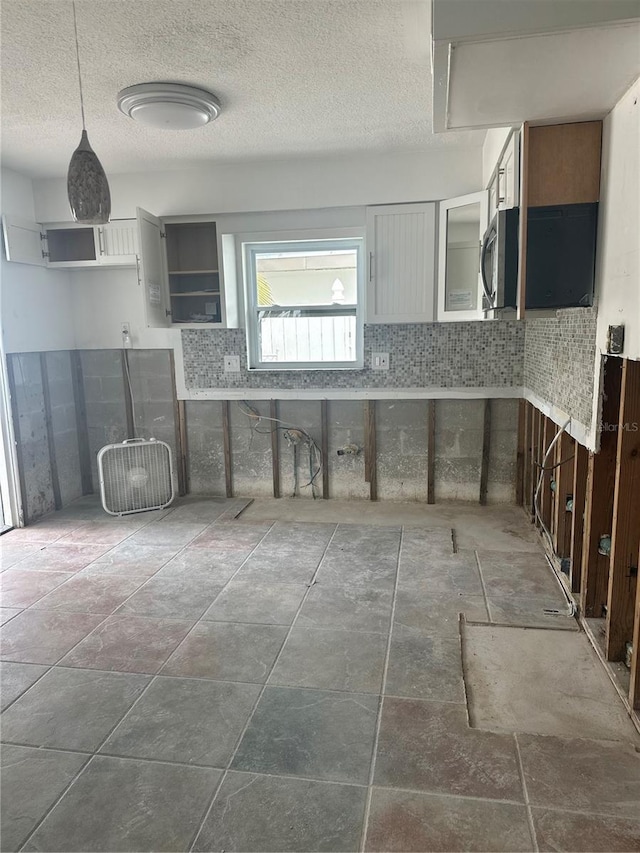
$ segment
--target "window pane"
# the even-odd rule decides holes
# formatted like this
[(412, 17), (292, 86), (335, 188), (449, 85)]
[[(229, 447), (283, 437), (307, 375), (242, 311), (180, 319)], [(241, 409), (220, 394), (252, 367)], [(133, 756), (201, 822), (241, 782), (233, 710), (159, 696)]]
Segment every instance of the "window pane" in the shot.
[(314, 362), (347, 362), (356, 360), (356, 314), (345, 315), (305, 316), (269, 316), (259, 313), (258, 320), (261, 361), (274, 363), (293, 362), (309, 363)]
[(343, 305), (355, 305), (357, 301), (357, 253), (355, 249), (337, 249), (325, 250), (285, 251), (259, 251), (255, 255), (258, 306), (297, 306), (314, 305), (318, 306)]

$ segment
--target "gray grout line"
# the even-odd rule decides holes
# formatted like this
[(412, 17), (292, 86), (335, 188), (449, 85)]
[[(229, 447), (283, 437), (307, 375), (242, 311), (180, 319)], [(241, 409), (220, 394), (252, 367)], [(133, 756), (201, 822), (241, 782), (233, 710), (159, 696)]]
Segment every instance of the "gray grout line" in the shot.
[[(81, 773), (89, 764), (98, 752), (101, 747), (102, 747), (124, 719), (130, 713), (133, 708), (140, 700), (150, 687), (154, 681), (157, 674), (156, 675), (152, 675), (147, 685), (143, 689), (140, 694), (125, 714), (108, 733), (106, 737), (100, 743), (94, 753), (89, 759), (83, 766), (79, 772), (73, 779), (64, 789), (62, 793), (52, 806), (51, 805), (33, 828), (29, 834), (24, 840), (20, 847), (21, 851), (37, 830), (52, 811), (58, 804), (74, 782), (77, 780)], [(112, 614), (108, 614), (99, 624), (96, 628), (84, 637), (76, 644), (72, 648), (67, 651), (63, 657), (65, 657), (82, 642), (102, 625)], [(267, 534), (272, 528), (275, 523), (274, 521), (263, 535), (259, 541), (251, 552), (257, 548)], [(134, 591), (122, 604), (126, 603), (138, 590), (142, 588), (146, 584), (144, 584)], [(199, 620), (194, 624), (185, 637), (182, 642), (184, 642), (184, 639), (193, 631), (194, 627), (198, 624)], [(53, 664), (46, 672), (42, 674), (41, 678), (45, 676), (57, 664)], [(20, 698), (28, 693), (35, 684), (29, 687), (21, 696), (16, 698)], [(178, 551), (178, 554), (188, 546), (186, 545)], [(151, 578), (147, 579), (151, 581)], [(130, 674), (136, 674), (135, 672)]]
[(300, 613), (314, 584), (315, 579), (320, 569), (333, 540), (339, 528), (339, 524), (335, 524), (334, 529), (325, 547), (321, 558), (303, 596), (296, 613), (271, 666), (270, 670), (251, 710), (237, 741), (224, 771), (220, 779), (208, 806), (188, 848), (191, 853), (202, 831), (233, 762), (244, 737), (255, 714), (258, 705), (267, 688), (268, 681), (275, 668), (294, 627)]
[(484, 579), (482, 572), (479, 555), (477, 550), (474, 550), (474, 553), (480, 581), (482, 589), (483, 596), (487, 613), (487, 617), (490, 623), (494, 622), (493, 621)]
[(366, 843), (373, 791), (373, 783), (375, 775), (375, 768), (381, 728), (383, 708), (384, 703), (392, 640), (398, 585), (400, 572), (402, 549), (404, 538), (404, 528), (401, 526), (397, 555), (396, 573), (392, 599), (391, 611), (389, 625), (389, 633), (387, 641), (378, 709), (368, 781), (367, 793), (363, 818), (361, 841), (359, 850), (364, 851)]
[(520, 748), (516, 732), (514, 732), (513, 737), (517, 756), (518, 766), (523, 792), (524, 801), (526, 809), (529, 828), (534, 851), (539, 851), (539, 849), (528, 792)]

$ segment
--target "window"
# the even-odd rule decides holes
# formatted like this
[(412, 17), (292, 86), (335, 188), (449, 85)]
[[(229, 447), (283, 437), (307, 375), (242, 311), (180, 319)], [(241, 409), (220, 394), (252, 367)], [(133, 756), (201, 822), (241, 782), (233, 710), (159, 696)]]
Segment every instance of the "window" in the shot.
[(252, 368), (273, 369), (317, 369), (362, 367), (362, 345), (363, 239), (358, 236), (341, 239), (321, 239), (279, 242), (266, 241), (243, 244), (248, 301), (248, 329), (249, 364)]

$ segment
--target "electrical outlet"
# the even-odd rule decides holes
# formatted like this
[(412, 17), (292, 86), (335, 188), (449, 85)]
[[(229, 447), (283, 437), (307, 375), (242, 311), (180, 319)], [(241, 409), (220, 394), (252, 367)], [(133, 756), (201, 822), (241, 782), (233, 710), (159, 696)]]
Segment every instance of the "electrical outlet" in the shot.
[(371, 366), (373, 370), (389, 370), (389, 353), (373, 352), (371, 359)]
[(240, 355), (224, 355), (224, 372), (229, 373), (240, 373)]

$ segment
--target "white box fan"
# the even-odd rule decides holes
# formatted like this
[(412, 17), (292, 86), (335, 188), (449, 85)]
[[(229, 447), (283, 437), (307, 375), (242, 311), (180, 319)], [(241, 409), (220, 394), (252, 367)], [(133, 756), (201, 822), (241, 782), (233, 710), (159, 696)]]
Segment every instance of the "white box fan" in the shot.
[(150, 510), (163, 509), (173, 502), (175, 493), (171, 449), (165, 442), (154, 439), (147, 440), (135, 438), (102, 447), (97, 456), (102, 505), (106, 512), (112, 515), (121, 515)]

